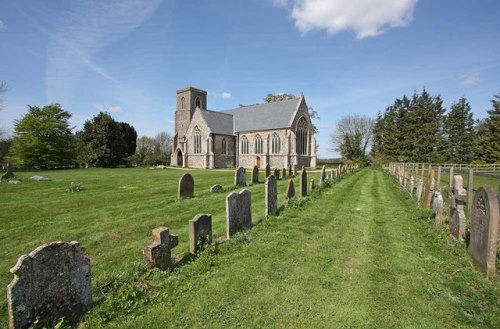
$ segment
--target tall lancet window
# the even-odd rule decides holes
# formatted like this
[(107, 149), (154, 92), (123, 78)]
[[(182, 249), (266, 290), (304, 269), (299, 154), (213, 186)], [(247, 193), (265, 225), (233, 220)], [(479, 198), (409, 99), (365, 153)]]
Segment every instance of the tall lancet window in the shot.
[(201, 133), (198, 127), (195, 127), (194, 130), (193, 139), (194, 137), (194, 153), (197, 154), (201, 154)]
[(195, 101), (195, 106), (199, 108), (201, 108), (201, 101), (199, 97), (197, 97)]
[(272, 137), (272, 154), (279, 154), (281, 151), (281, 144), (280, 137), (277, 135), (279, 134), (274, 133)]
[(246, 136), (243, 136), (241, 139), (241, 154), (248, 154), (248, 140)]
[(297, 154), (302, 155), (307, 155), (308, 143), (308, 126), (307, 122), (304, 117), (301, 117), (298, 122), (297, 126), (296, 137), (296, 150)]
[(181, 99), (181, 109), (185, 109), (185, 99), (183, 96)]
[(258, 135), (257, 134), (255, 141), (255, 154), (262, 154), (262, 144), (263, 146), (262, 138)]

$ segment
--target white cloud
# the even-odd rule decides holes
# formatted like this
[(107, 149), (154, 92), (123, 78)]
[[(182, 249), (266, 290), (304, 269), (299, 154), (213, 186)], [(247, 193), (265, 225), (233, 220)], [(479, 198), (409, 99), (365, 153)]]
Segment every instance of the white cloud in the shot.
[(480, 79), (480, 74), (477, 72), (472, 73), (466, 74), (460, 77), (459, 79), (462, 84), (466, 86), (474, 86), (478, 84)]
[(76, 3), (74, 8), (70, 11), (66, 11), (54, 24), (58, 27), (55, 31), (49, 30), (44, 30), (51, 38), (48, 50), (48, 58), (46, 70), (46, 91), (49, 101), (63, 102), (70, 99), (79, 76), (87, 69), (116, 84), (116, 79), (104, 68), (95, 63), (92, 57), (113, 43), (123, 38), (151, 17), (159, 6), (162, 0), (147, 0), (143, 1), (125, 0), (114, 0), (112, 1), (88, 1)]
[(95, 108), (102, 112), (115, 113), (122, 113), (123, 111), (123, 109), (119, 106), (114, 106), (103, 104), (94, 104)]
[(0, 31), (4, 30), (5, 28), (6, 30), (6, 27), (4, 23), (0, 20)]
[(288, 3), (293, 2), (291, 10), (291, 15), (295, 22), (296, 26), (303, 34), (315, 29), (325, 30), (330, 34), (335, 34), (341, 31), (352, 30), (356, 33), (356, 37), (360, 39), (377, 36), (389, 28), (407, 26), (413, 19), (413, 12), (418, 0), (303, 0), (274, 0), (273, 4), (284, 7), (288, 7)]
[(225, 92), (220, 93), (212, 92), (208, 92), (208, 96), (215, 98), (230, 99), (233, 97), (231, 93)]

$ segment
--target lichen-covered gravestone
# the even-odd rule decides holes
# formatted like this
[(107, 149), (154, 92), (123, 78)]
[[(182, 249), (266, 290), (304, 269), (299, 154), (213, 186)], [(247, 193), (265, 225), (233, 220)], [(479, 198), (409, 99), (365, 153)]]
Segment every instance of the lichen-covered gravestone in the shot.
[(325, 185), (326, 175), (326, 167), (327, 166), (323, 165), (321, 171), (319, 183), (319, 185), (322, 189)]
[(243, 189), (240, 193), (234, 192), (230, 193), (226, 198), (226, 210), (227, 238), (229, 239), (235, 234), (243, 230), (249, 229), (252, 227), (251, 204), (251, 191), (247, 189)]
[(463, 239), (465, 234), (466, 226), (466, 219), (464, 207), (467, 196), (467, 192), (463, 187), (463, 179), (461, 175), (455, 175), (453, 181), (452, 197), (450, 209), (450, 216), (449, 220), (450, 232), (453, 238), (458, 239)]
[(152, 235), (153, 243), (144, 247), (143, 254), (147, 262), (151, 265), (160, 269), (161, 270), (165, 270), (173, 266), (171, 259), (171, 249), (178, 245), (178, 235), (170, 235), (168, 227), (158, 227), (152, 230)]
[(432, 205), (435, 216), (436, 222), (438, 224), (442, 223), (443, 219), (443, 207), (444, 203), (442, 195), (440, 191), (435, 191), (434, 194), (433, 201)]
[(488, 278), (494, 277), (496, 273), (496, 257), (498, 240), (499, 220), (499, 205), (497, 196), (490, 186), (482, 186), (476, 193), (473, 201), (471, 229), (470, 234), (470, 240), (468, 248), (468, 252), (472, 257), (476, 266), (485, 273)]
[(210, 191), (210, 193), (219, 193), (223, 191), (223, 189), (222, 185), (218, 184), (214, 184), (216, 185), (211, 186)]
[(259, 182), (259, 168), (256, 166), (255, 165), (252, 171), (252, 183), (254, 184)]
[(246, 169), (242, 167), (240, 167), (236, 170), (234, 180), (234, 184), (240, 186), (246, 186)]
[(271, 174), (271, 170), (269, 162), (267, 165), (266, 163), (265, 172), (265, 178), (269, 177)]
[(285, 193), (286, 199), (290, 202), (292, 200), (295, 195), (295, 192), (294, 183), (292, 179), (290, 179), (287, 187), (286, 194)]
[(301, 172), (300, 175), (300, 196), (302, 197), (306, 197), (307, 195), (307, 182), (308, 184), (307, 177), (307, 173), (305, 167), (303, 167)]
[(265, 215), (266, 217), (271, 216), (276, 216), (278, 208), (277, 205), (277, 182), (274, 176), (270, 175), (272, 176), (267, 177), (265, 181)]
[(210, 244), (212, 241), (212, 216), (209, 214), (197, 214), (193, 219), (189, 221), (189, 248), (191, 253), (195, 254), (202, 249), (205, 244)]
[(187, 173), (180, 178), (178, 185), (178, 199), (190, 198), (193, 197), (194, 193), (194, 180), (191, 174)]
[(9, 271), (14, 274), (14, 279), (7, 287), (7, 296), (9, 329), (28, 328), (36, 321), (40, 325), (53, 322), (61, 318), (70, 323), (76, 321), (85, 310), (92, 304), (90, 261), (84, 254), (84, 249), (77, 241), (67, 242), (56, 241), (37, 248), (28, 255), (24, 255), (20, 257), (15, 267)]

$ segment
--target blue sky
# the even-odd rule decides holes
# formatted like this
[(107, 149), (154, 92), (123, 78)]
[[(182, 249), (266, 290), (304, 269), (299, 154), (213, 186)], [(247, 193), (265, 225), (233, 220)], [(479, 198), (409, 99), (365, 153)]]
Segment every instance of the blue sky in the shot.
[(110, 112), (115, 119), (132, 124), (140, 135), (152, 136), (161, 131), (173, 132), (176, 90), (188, 85), (209, 91), (208, 109), (219, 110), (236, 107), (240, 104), (260, 103), (267, 93), (286, 92), (305, 96), (307, 101), (320, 115), (318, 140), (320, 157), (336, 156), (329, 149), (329, 136), (337, 121), (344, 115), (359, 114), (374, 117), (397, 98), (427, 88), (431, 94), (441, 94), (446, 108), (463, 95), (469, 100), (476, 118), (484, 118), (494, 94), (500, 93), (500, 1), (496, 0), (262, 0), (237, 0), (217, 1), (195, 0), (92, 1), (40, 0), (1, 0), (0, 5), (0, 81), (7, 83), (9, 90), (4, 94), (5, 108), (0, 114), (0, 127), (12, 130), (13, 122), (25, 113), (28, 104), (42, 106), (56, 101), (73, 114), (72, 123), (78, 129), (101, 110)]

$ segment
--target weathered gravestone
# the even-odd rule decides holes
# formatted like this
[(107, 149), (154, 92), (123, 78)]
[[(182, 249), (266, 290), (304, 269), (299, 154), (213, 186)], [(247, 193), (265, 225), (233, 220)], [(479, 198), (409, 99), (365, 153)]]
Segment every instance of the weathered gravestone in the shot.
[(314, 179), (311, 179), (310, 184), (310, 190), (313, 191), (311, 190), (315, 189), (315, 183)]
[(423, 208), (426, 209), (431, 209), (431, 204), (433, 196), (434, 189), (435, 183), (434, 178), (435, 180), (435, 171), (432, 169), (430, 169), (428, 174), (425, 193), (424, 195)]
[(259, 168), (256, 166), (254, 166), (252, 172), (252, 183), (254, 184), (259, 182)]
[(290, 164), (288, 167), (288, 176), (289, 178), (293, 177), (292, 165)]
[(306, 197), (307, 195), (307, 173), (305, 167), (303, 167), (301, 172), (300, 175), (300, 196), (302, 197)]
[(295, 195), (295, 191), (294, 184), (292, 179), (290, 179), (288, 184), (287, 187), (286, 193), (285, 195), (287, 200), (290, 202), (291, 200)]
[(161, 270), (165, 270), (172, 267), (171, 254), (171, 249), (178, 245), (178, 235), (170, 235), (168, 227), (158, 227), (152, 230), (152, 235), (153, 243), (144, 247), (143, 252), (144, 257), (149, 264), (160, 269)]
[(498, 244), (498, 234), (500, 217), (499, 212), (499, 205), (497, 197), (492, 188), (488, 186), (484, 186), (479, 188), (475, 195), (473, 202), (472, 215), (472, 219), (468, 252), (472, 257), (476, 266), (485, 273), (488, 278), (496, 276), (496, 256)]
[(210, 191), (210, 193), (219, 193), (223, 191), (223, 189), (222, 185), (218, 184), (214, 184), (216, 185), (211, 186)]
[(37, 248), (28, 255), (24, 255), (19, 258), (17, 264), (9, 271), (14, 274), (14, 279), (7, 287), (8, 320), (10, 329), (29, 328), (37, 321), (38, 325), (48, 324), (62, 318), (70, 323), (76, 321), (83, 312), (92, 304), (90, 261), (84, 254), (84, 249), (78, 242), (74, 241), (69, 243), (57, 241)]
[(323, 165), (321, 171), (319, 182), (319, 185), (322, 189), (325, 185), (326, 175), (326, 167), (327, 166)]
[(453, 181), (452, 197), (450, 209), (450, 216), (449, 220), (450, 232), (452, 236), (456, 239), (463, 239), (465, 234), (466, 226), (466, 219), (465, 212), (464, 208), (467, 195), (466, 191), (463, 187), (463, 179), (461, 175), (455, 175)]
[(298, 168), (297, 164), (294, 164), (292, 168), (293, 170), (293, 175), (294, 177), (297, 176)]
[(271, 175), (266, 178), (265, 183), (265, 215), (266, 217), (271, 216), (276, 216), (278, 208), (277, 203), (277, 182), (275, 177)]
[(286, 179), (287, 172), (286, 168), (283, 168), (282, 171), (282, 179)]
[(194, 193), (194, 180), (191, 174), (187, 173), (180, 178), (178, 185), (178, 199), (190, 198), (193, 197)]
[(436, 223), (438, 224), (442, 223), (443, 219), (443, 209), (444, 203), (442, 195), (440, 191), (435, 191), (434, 193), (432, 206), (434, 214), (435, 214)]
[(274, 175), (277, 181), (278, 180), (280, 179), (280, 173), (278, 169), (276, 167), (274, 170)]
[(10, 163), (7, 164), (6, 173), (3, 175), (2, 175), (0, 180), (8, 180), (15, 176), (14, 175), (13, 168)]
[(267, 165), (266, 163), (265, 172), (265, 176), (266, 178), (270, 176), (271, 174), (271, 170), (269, 162)]
[(236, 170), (234, 180), (234, 184), (240, 186), (246, 186), (246, 169), (242, 167), (240, 167)]
[(226, 198), (226, 211), (227, 237), (228, 239), (236, 233), (246, 229), (250, 229), (252, 227), (251, 204), (251, 191), (247, 189), (243, 189), (240, 193), (234, 192), (230, 193)]
[(189, 221), (189, 249), (192, 254), (196, 254), (198, 251), (202, 250), (204, 245), (212, 243), (212, 216), (209, 214), (199, 214)]

